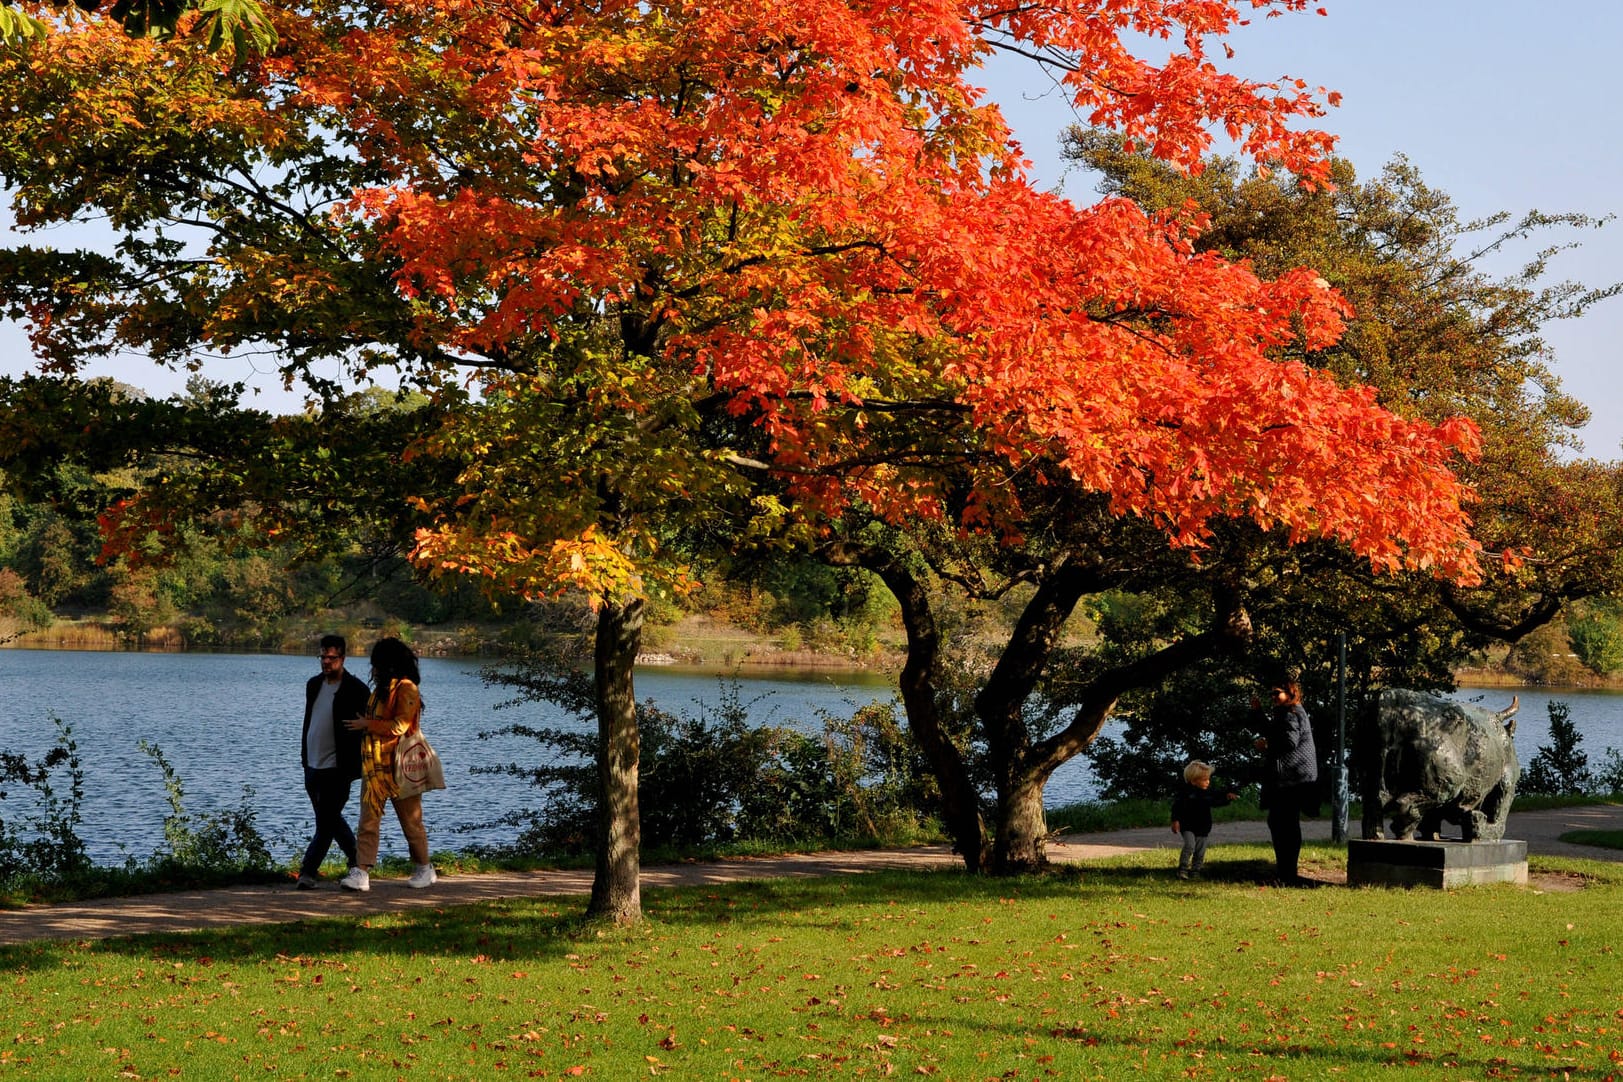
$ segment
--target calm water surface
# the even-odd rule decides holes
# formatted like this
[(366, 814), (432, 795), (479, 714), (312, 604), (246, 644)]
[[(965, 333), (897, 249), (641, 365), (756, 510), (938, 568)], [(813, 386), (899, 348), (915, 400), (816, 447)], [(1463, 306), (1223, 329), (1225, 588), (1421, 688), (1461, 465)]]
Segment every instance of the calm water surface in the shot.
[[(310, 822), (298, 756), (304, 681), (317, 672), (316, 659), (278, 655), (53, 651), (0, 649), (0, 748), (38, 757), (56, 740), (52, 715), (71, 725), (87, 780), (81, 835), (97, 864), (119, 864), (127, 857), (145, 858), (162, 847), (162, 821), (168, 810), (160, 769), (138, 746), (143, 740), (160, 748), (183, 783), (187, 812), (198, 814), (237, 808), (246, 799), (277, 858), (292, 857), (307, 840)], [(537, 807), (540, 793), (521, 778), (468, 773), (473, 766), (533, 763), (549, 750), (530, 740), (508, 736), (480, 739), (478, 733), (512, 725), (575, 727), (580, 723), (546, 703), (497, 708), (514, 696), (511, 688), (485, 686), (478, 661), (425, 658), (422, 662), (425, 730), (442, 757), (450, 787), (424, 798), (431, 845), (436, 851), (509, 841), (514, 828), (482, 826), (511, 811)], [(894, 697), (889, 682), (857, 673), (819, 676), (737, 679), (739, 694), (757, 724), (789, 726), (820, 733), (823, 715), (848, 716), (862, 705)], [(637, 697), (678, 713), (696, 715), (719, 706), (732, 680), (651, 666), (636, 672)], [(1050, 786), (1055, 803), (1080, 799), (1093, 791), (1086, 765), (1078, 760)], [(385, 816), (382, 853), (403, 856), (406, 850), (391, 816)], [(16, 822), (24, 793), (14, 787), (11, 800), (0, 804), (0, 819)], [(351, 670), (366, 678), (365, 658), (351, 660)], [(348, 811), (354, 820), (359, 796), (358, 783)]]
[[(162, 822), (168, 808), (160, 770), (138, 747), (142, 739), (160, 748), (183, 782), (187, 811), (198, 814), (237, 808), (246, 799), (278, 860), (301, 852), (311, 824), (297, 755), (305, 681), (318, 670), (313, 656), (51, 651), (0, 649), (0, 748), (37, 758), (55, 743), (52, 715), (71, 725), (87, 779), (81, 834), (98, 864), (118, 864), (128, 857), (145, 858), (162, 846)], [(539, 793), (522, 779), (468, 773), (473, 767), (532, 762), (547, 750), (532, 741), (506, 736), (480, 740), (478, 733), (513, 724), (561, 727), (579, 724), (546, 703), (497, 708), (512, 697), (512, 689), (485, 686), (476, 660), (423, 659), (424, 727), (443, 759), (450, 788), (425, 798), (431, 845), (438, 851), (511, 840), (512, 828), (480, 826), (513, 811), (537, 806)], [(799, 677), (738, 678), (739, 693), (755, 722), (821, 732), (823, 715), (848, 716), (861, 705), (894, 697), (890, 683), (856, 673)], [(1524, 762), (1549, 738), (1546, 705), (1552, 697), (1567, 702), (1594, 765), (1607, 747), (1623, 747), (1623, 693), (1518, 691), (1522, 702), (1517, 742)], [(643, 668), (635, 675), (638, 697), (693, 716), (720, 705), (731, 679), (661, 668)], [(1087, 799), (1097, 792), (1087, 761), (1078, 757), (1055, 774), (1045, 796), (1050, 807)], [(1509, 702), (1510, 689), (1465, 689), (1459, 696), (1496, 708)], [(405, 847), (391, 816), (385, 819), (382, 853), (405, 856)], [(16, 823), (25, 792), (14, 786), (9, 800), (0, 803), (0, 819)], [(359, 796), (358, 784), (349, 810), (353, 819)], [(365, 678), (365, 660), (351, 667)]]
[[(246, 798), (278, 858), (301, 850), (311, 825), (298, 756), (305, 681), (318, 670), (315, 658), (271, 655), (0, 650), (0, 746), (36, 757), (56, 739), (51, 715), (72, 725), (88, 787), (81, 833), (97, 863), (121, 863), (126, 856), (144, 858), (162, 845), (162, 823), (168, 807), (160, 769), (138, 746), (143, 740), (160, 748), (184, 784), (186, 809), (193, 814), (235, 808)], [(431, 845), (435, 850), (508, 841), (514, 828), (477, 828), (514, 810), (537, 806), (539, 793), (521, 778), (469, 774), (470, 767), (533, 762), (548, 750), (531, 740), (507, 736), (480, 739), (478, 733), (514, 724), (578, 728), (579, 722), (546, 703), (497, 708), (514, 697), (512, 689), (484, 685), (478, 661), (425, 658), (422, 662), (423, 725), (446, 767), (448, 789), (424, 798)], [(846, 712), (891, 693), (885, 684), (748, 680), (740, 691), (761, 723), (820, 726), (818, 711)], [(682, 713), (720, 703), (723, 687), (716, 677), (668, 673), (655, 669), (636, 674), (638, 697)], [(391, 816), (386, 816), (382, 852), (402, 856), (406, 850)], [(351, 659), (350, 669), (365, 680), (368, 668), (364, 659)], [(353, 822), (360, 797), (358, 783), (348, 810)]]

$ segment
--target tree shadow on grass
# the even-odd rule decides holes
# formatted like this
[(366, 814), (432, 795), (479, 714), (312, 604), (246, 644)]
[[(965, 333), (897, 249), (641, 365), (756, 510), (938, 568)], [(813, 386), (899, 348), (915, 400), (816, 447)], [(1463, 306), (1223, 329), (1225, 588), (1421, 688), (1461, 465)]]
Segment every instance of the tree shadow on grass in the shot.
[(959, 870), (883, 871), (847, 876), (749, 880), (715, 885), (651, 889), (644, 892), (645, 925), (624, 930), (586, 920), (583, 899), (573, 895), (516, 898), (454, 906), (332, 918), (103, 939), (40, 941), (0, 947), (0, 968), (14, 972), (61, 966), (67, 960), (98, 954), (171, 959), (208, 958), (217, 963), (244, 963), (284, 957), (327, 956), (354, 951), (391, 955), (487, 956), (494, 959), (539, 961), (561, 958), (588, 942), (653, 934), (661, 927), (728, 926), (749, 928), (779, 922), (784, 914), (842, 905), (933, 907), (986, 903), (1017, 896), (1075, 906), (1080, 889), (1174, 890), (1178, 884), (1162, 872), (1128, 866), (1108, 870), (1067, 866), (1042, 874), (999, 879), (972, 876)]
[(393, 956), (432, 956), (546, 960), (564, 957), (594, 931), (581, 915), (581, 899), (570, 896), (550, 896), (472, 903), (465, 905), (273, 924), (249, 924), (185, 932), (157, 933), (90, 941), (42, 941), (0, 947), (0, 970), (16, 972), (61, 966), (71, 960), (99, 954), (176, 961), (207, 959), (210, 964), (245, 964), (280, 958), (326, 957), (353, 952)]
[[(1173, 872), (1175, 857), (1170, 850), (1053, 867), (1044, 873), (1004, 878), (973, 876), (959, 869), (893, 870), (841, 876), (749, 880), (724, 884), (645, 890), (644, 907), (650, 924), (642, 929), (614, 929), (584, 919), (584, 900), (576, 896), (525, 897), (435, 908), (174, 933), (160, 933), (93, 941), (49, 941), (0, 947), (0, 969), (21, 971), (61, 965), (65, 959), (96, 952), (137, 957), (202, 957), (239, 963), (283, 956), (315, 956), (354, 951), (394, 955), (486, 956), (491, 958), (541, 960), (559, 958), (588, 941), (650, 934), (649, 929), (703, 925), (754, 927), (776, 922), (785, 914), (844, 904), (928, 907), (981, 904), (1018, 896), (1075, 908), (1087, 895), (1125, 893), (1183, 897), (1208, 884), (1180, 881)], [(1212, 850), (1219, 855), (1206, 866), (1209, 884), (1253, 885), (1267, 880), (1273, 868), (1258, 846), (1233, 846)]]

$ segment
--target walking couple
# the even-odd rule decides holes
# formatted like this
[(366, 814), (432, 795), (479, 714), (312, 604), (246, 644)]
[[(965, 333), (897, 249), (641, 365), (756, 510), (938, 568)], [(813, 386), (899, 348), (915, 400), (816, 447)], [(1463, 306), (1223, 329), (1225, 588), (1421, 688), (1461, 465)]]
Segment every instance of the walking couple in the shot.
[[(420, 795), (399, 797), (395, 779), (395, 750), (400, 738), (419, 723), (422, 706), (418, 660), (411, 648), (394, 636), (378, 640), (371, 653), (371, 688), (345, 669), (346, 641), (341, 635), (327, 635), (320, 640), (320, 673), (307, 682), (301, 753), (305, 785), (315, 816), (315, 830), (302, 859), (297, 883), (298, 889), (314, 889), (319, 882), (319, 869), (335, 841), (346, 856), (348, 869), (339, 886), (352, 891), (369, 891), (371, 870), (376, 863), (383, 805), (391, 802), (408, 846), (414, 869), (406, 884), (414, 889), (431, 886), (438, 879), (430, 859)], [(354, 779), (363, 779), (361, 814), (357, 831), (351, 829), (344, 813)]]

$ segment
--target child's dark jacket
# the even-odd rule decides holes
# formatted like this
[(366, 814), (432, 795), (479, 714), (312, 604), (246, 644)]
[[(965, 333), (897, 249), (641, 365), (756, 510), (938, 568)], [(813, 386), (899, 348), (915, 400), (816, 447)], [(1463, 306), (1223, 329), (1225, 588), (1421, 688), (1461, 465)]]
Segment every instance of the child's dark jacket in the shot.
[(1231, 795), (1226, 791), (1210, 788), (1204, 789), (1184, 782), (1172, 802), (1171, 819), (1178, 823), (1181, 831), (1191, 831), (1198, 836), (1208, 836), (1213, 826), (1212, 808), (1228, 804)]

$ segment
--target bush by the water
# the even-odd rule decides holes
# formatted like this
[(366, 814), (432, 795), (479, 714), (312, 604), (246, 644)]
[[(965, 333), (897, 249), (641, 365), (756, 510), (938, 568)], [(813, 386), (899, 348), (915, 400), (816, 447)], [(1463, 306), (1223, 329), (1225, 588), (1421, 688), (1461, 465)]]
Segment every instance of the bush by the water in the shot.
[[(9, 797), (12, 787), (19, 785), (32, 794), (31, 804), (14, 817), (0, 807), (0, 883), (9, 883), (26, 876), (52, 882), (63, 881), (90, 867), (85, 845), (78, 833), (85, 778), (70, 727), (55, 717), (51, 718), (57, 732), (55, 745), (34, 763), (18, 752), (0, 752), (0, 802)], [(57, 784), (66, 785), (65, 793), (58, 794)]]
[(154, 854), (148, 864), (180, 871), (195, 869), (215, 873), (270, 872), (274, 866), (268, 845), (258, 828), (252, 802), (253, 788), (244, 784), (242, 800), (237, 808), (197, 814), (185, 808), (183, 783), (157, 745), (141, 740), (138, 747), (160, 768), (163, 775), (169, 811), (164, 820), (164, 835), (169, 852)]
[(1551, 744), (1539, 746), (1536, 754), (1529, 762), (1523, 773), (1519, 788), (1529, 792), (1548, 795), (1580, 795), (1594, 791), (1596, 779), (1589, 769), (1587, 755), (1582, 749), (1582, 735), (1571, 720), (1569, 704), (1552, 700), (1547, 706)]
[[(742, 701), (736, 686), (723, 683), (720, 706), (697, 717), (674, 714), (646, 701), (636, 705), (640, 741), (639, 796), (642, 848), (693, 851), (740, 842), (785, 846), (834, 841), (909, 842), (930, 831), (936, 804), (934, 782), (890, 704), (870, 704), (846, 719), (824, 716), (820, 736), (783, 726), (755, 726), (749, 719), (755, 703)], [(527, 778), (539, 791), (542, 806), (510, 813), (497, 821), (520, 829), (506, 853), (531, 856), (581, 854), (591, 850), (598, 799), (595, 724), (569, 730), (516, 724), (479, 734), (482, 740), (511, 735), (536, 741), (547, 750), (540, 765), (516, 763), (474, 768), (474, 772)], [(547, 701), (587, 723), (595, 723), (595, 702), (589, 675), (534, 655), (513, 669), (487, 669), (486, 680), (518, 689), (517, 703)]]
[(1598, 768), (1591, 769), (1587, 753), (1582, 749), (1583, 737), (1570, 719), (1570, 709), (1566, 703), (1552, 700), (1548, 705), (1551, 743), (1540, 746), (1523, 771), (1518, 788), (1519, 793), (1561, 797), (1598, 796), (1615, 796), (1623, 793), (1623, 755), (1617, 748), (1607, 747)]
[[(84, 897), (262, 878), (277, 874), (265, 839), (256, 826), (251, 787), (245, 787), (242, 803), (235, 809), (197, 814), (185, 808), (183, 784), (159, 748), (142, 740), (139, 745), (163, 773), (169, 808), (164, 824), (165, 847), (141, 860), (131, 857), (120, 868), (94, 866), (81, 835), (84, 775), (70, 726), (53, 717), (57, 732), (55, 745), (35, 762), (14, 751), (0, 754), (0, 896), (12, 900)], [(19, 799), (14, 816), (5, 804), (15, 796)]]

